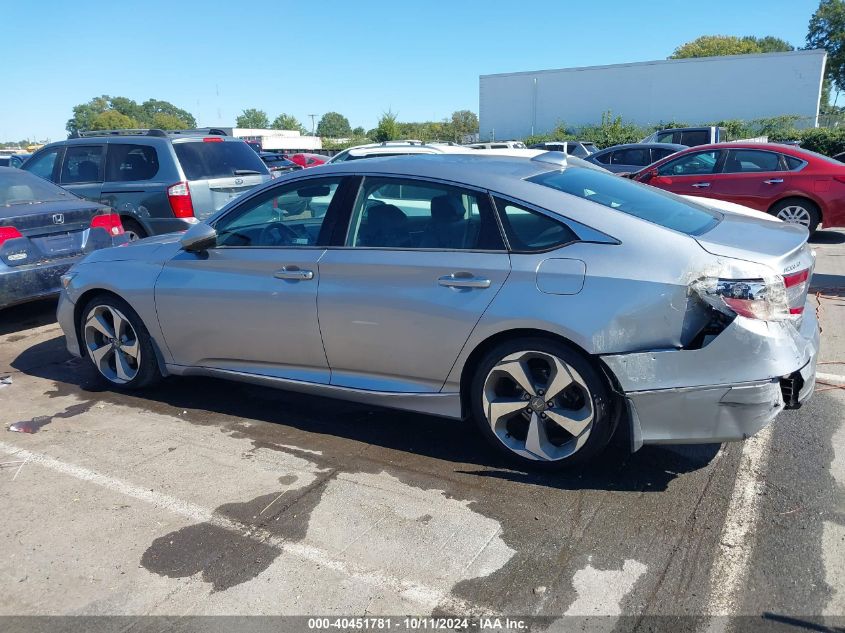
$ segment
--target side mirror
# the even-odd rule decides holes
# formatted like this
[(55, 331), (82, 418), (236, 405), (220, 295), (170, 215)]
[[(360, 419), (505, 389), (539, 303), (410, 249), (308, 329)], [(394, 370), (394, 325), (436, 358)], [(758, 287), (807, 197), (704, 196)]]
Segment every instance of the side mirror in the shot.
[(657, 169), (653, 169), (648, 171), (639, 179), (643, 182), (647, 182), (654, 178), (658, 177), (659, 173)]
[(200, 223), (190, 228), (183, 236), (180, 241), (183, 250), (190, 252), (202, 252), (216, 245), (217, 237), (217, 233), (215, 229), (209, 225), (204, 223)]

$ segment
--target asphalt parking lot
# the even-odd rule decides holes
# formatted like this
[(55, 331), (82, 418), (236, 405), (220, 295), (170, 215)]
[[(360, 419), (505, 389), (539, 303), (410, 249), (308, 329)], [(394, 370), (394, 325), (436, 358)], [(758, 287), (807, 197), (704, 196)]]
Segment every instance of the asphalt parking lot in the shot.
[[(170, 379), (157, 389), (130, 395), (102, 390), (91, 367), (67, 355), (51, 300), (0, 311), (0, 379), (0, 483), (3, 501), (0, 516), (0, 615), (298, 615), (499, 614), (543, 616), (550, 631), (561, 616), (604, 615), (611, 630), (621, 615), (636, 623), (653, 616), (676, 616), (691, 629), (725, 628), (721, 615), (754, 615), (770, 626), (815, 623), (821, 616), (845, 616), (845, 401), (845, 349), (845, 232), (823, 231), (814, 240), (818, 256), (814, 289), (822, 329), (821, 382), (814, 398), (800, 410), (784, 412), (769, 429), (743, 444), (648, 447), (626, 456), (623, 440), (592, 467), (549, 476), (514, 471), (487, 450), (470, 425), (209, 379)], [(6, 431), (19, 422), (32, 433)]]

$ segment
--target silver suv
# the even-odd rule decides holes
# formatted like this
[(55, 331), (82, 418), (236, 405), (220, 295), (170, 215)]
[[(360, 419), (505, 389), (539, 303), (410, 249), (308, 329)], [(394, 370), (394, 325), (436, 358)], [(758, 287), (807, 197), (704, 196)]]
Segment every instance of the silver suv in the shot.
[(184, 230), (215, 212), (233, 199), (257, 185), (270, 179), (269, 170), (256, 153), (242, 140), (227, 136), (220, 129), (201, 129), (165, 132), (161, 130), (107, 130), (81, 133), (64, 140), (46, 145), (27, 160), (21, 168), (57, 184), (81, 197), (107, 205), (117, 212), (130, 239), (134, 240), (151, 235)]

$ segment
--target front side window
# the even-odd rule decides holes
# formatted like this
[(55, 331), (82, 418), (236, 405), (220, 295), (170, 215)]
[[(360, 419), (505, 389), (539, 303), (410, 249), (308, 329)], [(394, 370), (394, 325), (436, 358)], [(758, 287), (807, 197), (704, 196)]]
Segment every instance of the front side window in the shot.
[(217, 245), (225, 247), (274, 247), (281, 248), (317, 246), (327, 211), (341, 183), (341, 178), (321, 178), (300, 181), (273, 188), (235, 208), (214, 224), (218, 235)]
[(719, 150), (712, 150), (710, 151), (698, 152), (685, 155), (667, 163), (660, 167), (658, 171), (659, 175), (667, 176), (705, 175), (714, 173), (719, 156)]
[(102, 182), (102, 172), (103, 146), (88, 146), (72, 145), (67, 147), (61, 171), (60, 184), (86, 183)]
[(391, 178), (368, 177), (364, 181), (355, 204), (347, 240), (347, 246), (378, 248), (409, 248), (455, 250), (500, 250), (504, 248), (492, 211), (483, 195), (447, 185), (417, 180), (407, 180)]
[(679, 143), (684, 145), (691, 146), (704, 145), (711, 142), (709, 130), (697, 130), (695, 131), (686, 131), (681, 133)]
[(118, 144), (110, 144), (108, 151), (106, 170), (106, 181), (113, 182), (142, 181), (152, 179), (157, 174), (159, 167), (157, 152), (153, 147), (149, 146), (133, 144)]
[(738, 149), (729, 151), (723, 170), (724, 173), (746, 173), (763, 172), (782, 171), (780, 160), (780, 155), (776, 153), (756, 150)]
[(709, 230), (721, 220), (721, 214), (657, 188), (645, 185), (598, 170), (571, 167), (561, 171), (550, 171), (531, 177), (528, 181), (569, 194), (688, 235), (698, 235)]
[(656, 142), (663, 143), (673, 143), (674, 131), (668, 131), (666, 132), (658, 133), (656, 138)]
[(563, 222), (503, 199), (495, 198), (495, 203), (500, 215), (508, 240), (510, 250), (517, 252), (534, 252), (543, 251), (558, 247), (577, 240), (576, 234), (567, 226)]
[(55, 148), (39, 154), (26, 164), (26, 170), (42, 178), (52, 181), (56, 161), (61, 148)]
[(662, 159), (674, 153), (679, 150), (661, 148), (653, 148), (651, 151), (651, 163)]

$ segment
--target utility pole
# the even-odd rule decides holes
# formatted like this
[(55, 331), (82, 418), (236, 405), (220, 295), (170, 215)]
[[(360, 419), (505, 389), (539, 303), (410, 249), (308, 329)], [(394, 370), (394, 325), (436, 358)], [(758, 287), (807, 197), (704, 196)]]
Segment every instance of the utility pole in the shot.
[(315, 134), (315, 117), (318, 115), (314, 114), (310, 114), (308, 115), (312, 120), (312, 136), (316, 135)]

